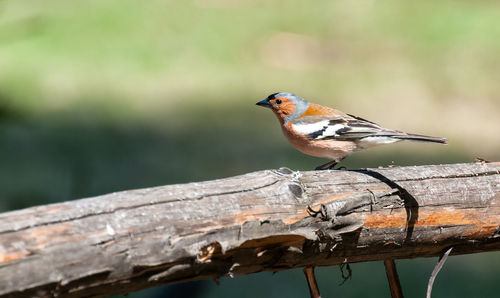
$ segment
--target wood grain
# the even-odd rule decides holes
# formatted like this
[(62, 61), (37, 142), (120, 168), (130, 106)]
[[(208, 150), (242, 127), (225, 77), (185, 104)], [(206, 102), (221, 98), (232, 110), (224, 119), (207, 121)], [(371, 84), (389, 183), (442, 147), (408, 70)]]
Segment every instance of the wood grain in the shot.
[(67, 297), (102, 296), (132, 291), (167, 283), (204, 279), (217, 279), (221, 277), (265, 271), (276, 271), (299, 267), (335, 265), (350, 262), (437, 256), (445, 248), (454, 246), (452, 254), (461, 254), (500, 250), (500, 165), (496, 163), (463, 164), (337, 171), (296, 172), (286, 169), (260, 171), (226, 179), (127, 191), (57, 204), (41, 206), (0, 214), (0, 297), (52, 296)]

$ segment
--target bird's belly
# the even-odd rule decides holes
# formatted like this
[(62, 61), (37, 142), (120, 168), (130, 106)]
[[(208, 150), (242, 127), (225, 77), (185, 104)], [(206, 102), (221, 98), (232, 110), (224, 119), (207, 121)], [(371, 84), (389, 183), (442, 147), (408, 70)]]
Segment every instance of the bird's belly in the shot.
[(284, 133), (289, 142), (298, 150), (305, 154), (317, 157), (327, 158), (332, 159), (341, 159), (345, 157), (351, 153), (358, 150), (356, 143), (348, 141), (328, 140), (309, 140), (304, 137), (290, 132), (286, 130), (283, 130)]

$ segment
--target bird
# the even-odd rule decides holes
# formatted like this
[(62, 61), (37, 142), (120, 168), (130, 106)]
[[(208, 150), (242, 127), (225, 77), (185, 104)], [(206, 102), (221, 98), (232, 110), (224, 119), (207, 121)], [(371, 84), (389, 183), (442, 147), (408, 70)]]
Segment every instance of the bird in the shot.
[(270, 95), (266, 98), (256, 103), (256, 105), (271, 109), (280, 122), (282, 131), (290, 143), (299, 151), (311, 156), (330, 159), (330, 161), (315, 168), (318, 170), (334, 169), (335, 165), (350, 154), (384, 144), (388, 144), (406, 140), (447, 144), (446, 138), (428, 136), (408, 133), (397, 130), (385, 128), (371, 121), (335, 109), (312, 103), (294, 94), (286, 92), (278, 92)]

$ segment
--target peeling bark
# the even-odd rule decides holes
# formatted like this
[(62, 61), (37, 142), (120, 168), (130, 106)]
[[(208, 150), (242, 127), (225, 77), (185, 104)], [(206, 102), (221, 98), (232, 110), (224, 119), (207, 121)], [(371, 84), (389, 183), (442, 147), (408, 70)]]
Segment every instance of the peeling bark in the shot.
[(495, 163), (464, 164), (337, 171), (295, 172), (285, 168), (257, 172), (225, 179), (120, 192), (92, 198), (41, 206), (0, 214), (0, 297), (49, 296), (71, 297), (100, 296), (128, 292), (167, 283), (206, 279), (265, 271), (277, 271), (291, 268), (334, 265), (350, 262), (437, 256), (447, 247), (454, 246), (452, 254), (461, 254), (500, 250), (500, 164)]

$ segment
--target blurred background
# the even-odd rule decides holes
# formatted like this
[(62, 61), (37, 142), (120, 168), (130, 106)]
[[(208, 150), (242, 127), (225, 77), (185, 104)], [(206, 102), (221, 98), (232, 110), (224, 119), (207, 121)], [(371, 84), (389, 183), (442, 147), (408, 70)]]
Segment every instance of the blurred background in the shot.
[[(500, 83), (500, 3), (493, 1), (314, 1), (213, 0), (171, 1), (90, 0), (78, 1), (49, 0), (2, 0), (0, 4), (0, 212), (92, 196), (122, 190), (227, 177), (253, 171), (284, 166), (300, 170), (309, 170), (327, 161), (300, 154), (286, 142), (272, 113), (254, 105), (271, 93), (282, 91), (292, 92), (314, 102), (334, 107), (389, 127), (416, 133), (447, 137), (449, 146), (418, 143), (397, 144), (355, 154), (340, 164), (349, 168), (470, 162), (476, 157), (500, 161)], [(300, 269), (273, 274), (264, 273), (222, 279), (219, 286), (209, 281), (166, 286), (129, 294), (130, 297), (308, 297), (308, 288)], [(500, 253), (450, 257), (436, 281), (433, 293), (436, 297), (496, 297), (499, 289)], [(318, 280), (323, 297), (388, 297), (389, 293), (382, 262), (352, 265), (353, 279), (341, 286), (339, 267), (317, 268)], [(407, 297), (424, 297), (428, 278), (437, 259), (398, 260), (401, 281)]]

